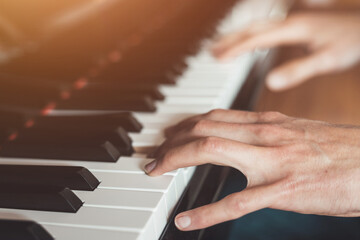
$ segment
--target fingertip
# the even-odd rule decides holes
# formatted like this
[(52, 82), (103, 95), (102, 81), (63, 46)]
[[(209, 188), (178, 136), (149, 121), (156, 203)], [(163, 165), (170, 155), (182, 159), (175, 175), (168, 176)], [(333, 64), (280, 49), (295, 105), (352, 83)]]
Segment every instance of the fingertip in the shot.
[(180, 230), (184, 230), (188, 229), (191, 225), (192, 221), (190, 216), (188, 215), (181, 214), (177, 215), (175, 219), (175, 223), (176, 227)]
[(273, 91), (279, 91), (283, 90), (287, 87), (288, 83), (288, 78), (282, 74), (275, 73), (277, 74), (270, 74), (266, 81), (266, 83), (269, 89)]
[(145, 164), (144, 170), (147, 175), (154, 176), (154, 174), (152, 174), (152, 173), (156, 167), (157, 163), (157, 161), (155, 160), (151, 162), (146, 165)]

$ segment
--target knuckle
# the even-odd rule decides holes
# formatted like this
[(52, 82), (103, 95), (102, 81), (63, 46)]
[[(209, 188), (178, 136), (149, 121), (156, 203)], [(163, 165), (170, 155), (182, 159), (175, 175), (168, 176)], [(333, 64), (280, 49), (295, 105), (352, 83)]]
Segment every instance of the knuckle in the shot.
[(279, 146), (274, 148), (272, 155), (272, 157), (278, 159), (281, 163), (285, 163), (288, 164), (300, 162), (305, 163), (306, 158), (304, 157), (309, 156), (310, 156), (314, 154), (314, 146), (312, 146), (312, 144), (305, 141), (306, 142), (296, 142), (284, 145)]
[(208, 120), (202, 119), (194, 123), (194, 125), (192, 127), (191, 132), (196, 135), (200, 135), (204, 133), (209, 127), (210, 123)]
[(261, 138), (266, 138), (270, 135), (272, 136), (276, 131), (277, 130), (275, 126), (270, 124), (260, 124), (262, 125), (257, 125), (253, 130), (255, 134), (256, 135)]
[(205, 114), (205, 116), (209, 118), (221, 115), (223, 114), (225, 110), (223, 109), (214, 109), (210, 111)]
[(220, 138), (210, 136), (208, 137), (202, 138), (199, 142), (198, 149), (199, 147), (200, 152), (213, 153), (217, 153), (222, 151), (222, 142)]
[(250, 131), (256, 136), (263, 141), (270, 142), (273, 144), (279, 143), (277, 142), (284, 140), (287, 134), (285, 129), (281, 126), (277, 124), (258, 124), (250, 126)]
[(305, 153), (309, 154), (308, 153), (312, 152), (313, 148), (312, 144), (310, 142), (306, 141), (300, 141), (302, 142), (297, 142), (290, 145), (286, 148), (286, 152), (290, 155), (291, 154), (296, 156), (297, 155), (302, 155), (307, 156), (303, 154)]
[(207, 214), (200, 214), (195, 218), (196, 220), (196, 224), (197, 226), (206, 227), (210, 225), (211, 225), (212, 219), (207, 216)]
[(260, 120), (264, 122), (269, 122), (283, 120), (286, 118), (286, 115), (283, 114), (279, 112), (274, 111), (271, 111), (267, 112), (260, 112), (259, 115)]
[(248, 208), (246, 199), (235, 196), (229, 196), (229, 206), (227, 209), (227, 215), (228, 217), (233, 219), (245, 214), (248, 212)]

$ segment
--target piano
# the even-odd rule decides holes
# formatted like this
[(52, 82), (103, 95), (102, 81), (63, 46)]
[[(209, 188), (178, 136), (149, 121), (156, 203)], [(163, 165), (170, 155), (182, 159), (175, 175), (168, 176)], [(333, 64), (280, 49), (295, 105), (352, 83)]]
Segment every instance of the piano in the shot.
[[(180, 169), (155, 178), (148, 177), (143, 170), (144, 165), (150, 161), (146, 156), (165, 140), (162, 134), (163, 129), (192, 115), (206, 112), (218, 108), (230, 108), (237, 96), (252, 95), (252, 91), (245, 89), (249, 73), (257, 60), (266, 58), (268, 51), (257, 51), (243, 55), (229, 62), (220, 63), (213, 58), (209, 50), (212, 40), (222, 34), (243, 28), (252, 21), (273, 17), (284, 17), (288, 5), (284, 2), (272, 0), (186, 0), (176, 1), (154, 0), (86, 0), (50, 2), (42, 0), (20, 1), (0, 0), (0, 145), (0, 239), (56, 240), (83, 239), (89, 240), (176, 239), (204, 239), (204, 231), (180, 232), (174, 227), (173, 220), (176, 213), (210, 201), (214, 201), (230, 169), (210, 166)], [(215, 184), (206, 184), (211, 179)]]

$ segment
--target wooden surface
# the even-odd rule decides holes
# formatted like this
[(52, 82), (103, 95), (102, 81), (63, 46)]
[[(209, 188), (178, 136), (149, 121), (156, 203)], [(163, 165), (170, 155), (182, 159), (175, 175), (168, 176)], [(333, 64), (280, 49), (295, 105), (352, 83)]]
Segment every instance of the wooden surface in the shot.
[(293, 89), (282, 92), (272, 92), (265, 88), (262, 92), (259, 100), (255, 107), (256, 111), (278, 111), (291, 116), (320, 120), (336, 123), (349, 124), (356, 124), (360, 125), (360, 66), (358, 66), (346, 72), (331, 75), (318, 77), (307, 82)]
[[(291, 116), (327, 121), (332, 123), (351, 124), (355, 124), (360, 125), (360, 64), (352, 69), (345, 72), (324, 76), (317, 77), (293, 89), (282, 92), (271, 92), (267, 89), (263, 90), (254, 110), (258, 111), (278, 111)], [(306, 54), (300, 47), (295, 48), (286, 48), (280, 49), (279, 59), (277, 64), (280, 64), (286, 60)]]

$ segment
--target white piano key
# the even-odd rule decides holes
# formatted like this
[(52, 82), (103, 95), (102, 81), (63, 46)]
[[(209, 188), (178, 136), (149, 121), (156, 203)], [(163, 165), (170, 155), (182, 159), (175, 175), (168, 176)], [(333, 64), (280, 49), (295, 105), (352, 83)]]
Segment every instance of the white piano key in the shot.
[(41, 211), (5, 209), (0, 209), (0, 218), (15, 220), (21, 220), (26, 219), (35, 221), (41, 224), (60, 226), (81, 227), (95, 229), (114, 230), (132, 232), (139, 232), (146, 231), (151, 236), (156, 237), (155, 227), (153, 221), (154, 219), (151, 211), (130, 210), (108, 208), (86, 207), (84, 206), (79, 209), (77, 213), (65, 213)]
[[(145, 174), (131, 174), (123, 173), (101, 172), (97, 172), (93, 171), (94, 175), (101, 181), (99, 188), (108, 189), (130, 190), (137, 191), (143, 191), (162, 192), (165, 194), (167, 207), (167, 212), (171, 212), (172, 207), (175, 205), (178, 198), (176, 187), (176, 176), (165, 175), (157, 177), (150, 177)], [(177, 178), (181, 181), (182, 176), (178, 175)]]
[(97, 189), (93, 192), (85, 191), (74, 191), (79, 198), (84, 201), (84, 207), (112, 208), (116, 209), (139, 210), (147, 211), (151, 211), (154, 219), (154, 224), (156, 228), (157, 233), (161, 233), (161, 231), (166, 224), (168, 215), (170, 214), (168, 211), (166, 203), (166, 196), (161, 193), (152, 192), (130, 191), (121, 190), (101, 189)]
[(196, 170), (196, 167), (186, 167), (188, 168), (184, 168), (183, 171), (183, 177), (185, 182), (189, 182), (191, 179)]
[[(143, 174), (145, 165), (154, 160), (141, 157), (120, 157), (117, 162), (101, 162), (79, 161), (67, 161), (47, 159), (29, 159), (7, 158), (0, 158), (0, 164), (28, 165), (38, 165), (61, 166), (81, 166), (87, 168), (91, 172), (101, 172), (122, 173)], [(164, 174), (174, 176), (177, 171), (176, 171)]]
[(218, 79), (222, 79), (227, 77), (228, 75), (228, 71), (225, 71), (220, 68), (220, 69), (213, 67), (214, 68), (207, 70), (209, 71), (204, 71), (198, 70), (188, 71), (184, 74), (183, 74), (181, 78), (184, 79), (197, 79), (202, 80), (200, 79), (205, 79), (208, 81), (217, 81)]
[(145, 173), (141, 174), (123, 173), (105, 172), (101, 172), (93, 171), (93, 173), (101, 182), (98, 188), (113, 189), (134, 190), (149, 191), (166, 192), (173, 181), (174, 176), (165, 175), (157, 177), (148, 177)]
[(200, 104), (196, 105), (185, 104), (181, 105), (175, 104), (168, 104), (161, 103), (157, 104), (157, 111), (161, 113), (172, 113), (183, 112), (197, 114), (205, 113), (209, 111), (214, 108), (214, 105), (209, 104), (205, 104), (201, 105)]
[(194, 81), (193, 79), (189, 79), (183, 80), (178, 82), (178, 86), (183, 87), (204, 87), (221, 88), (219, 89), (226, 87), (228, 83), (226, 82), (227, 78), (220, 78), (215, 81), (207, 81), (206, 77), (205, 79), (204, 77), (202, 81)]
[(212, 105), (217, 103), (219, 100), (219, 98), (217, 97), (196, 97), (198, 96), (193, 97), (187, 96), (187, 97), (169, 96), (164, 101), (164, 103), (169, 104), (212, 104)]
[(129, 133), (130, 138), (133, 140), (133, 144), (132, 142), (133, 147), (138, 147), (155, 146), (159, 146), (165, 139), (162, 133), (160, 131), (155, 133), (151, 133), (145, 134), (144, 132), (138, 133)]
[(158, 133), (158, 132), (163, 130), (172, 125), (174, 125), (175, 124), (170, 122), (168, 123), (150, 122), (144, 122), (142, 123), (143, 127), (143, 130), (142, 128), (141, 133), (147, 134), (152, 133)]
[(71, 239), (78, 240), (100, 240), (98, 239), (105, 240), (138, 240), (142, 236), (141, 232), (130, 232), (114, 230), (102, 229), (95, 229), (78, 227), (70, 226), (65, 226), (53, 225), (43, 224), (43, 227), (57, 240), (73, 240)]
[[(161, 201), (164, 200), (164, 194), (160, 192), (140, 191), (135, 191), (111, 189), (106, 189), (98, 188), (93, 191), (78, 191), (74, 190), (75, 194), (84, 202), (84, 206), (91, 207), (97, 207), (114, 208), (131, 210), (135, 210), (152, 211), (158, 207), (158, 205), (161, 205)], [(164, 208), (164, 214), (166, 215), (166, 209)], [(163, 202), (163, 207), (165, 206), (165, 202)]]
[(145, 113), (135, 112), (134, 115), (138, 121), (145, 124), (146, 123), (173, 123), (175, 124), (187, 118), (191, 117), (195, 115), (194, 113), (184, 112), (170, 113), (166, 113), (157, 111), (156, 113)]
[(198, 88), (193, 87), (189, 87), (183, 86), (185, 87), (175, 86), (160, 86), (160, 91), (166, 96), (183, 96), (188, 97), (186, 96), (193, 97), (195, 96), (200, 97), (208, 97), (210, 96), (219, 97), (220, 94), (223, 93), (223, 90), (216, 87), (196, 87)]

